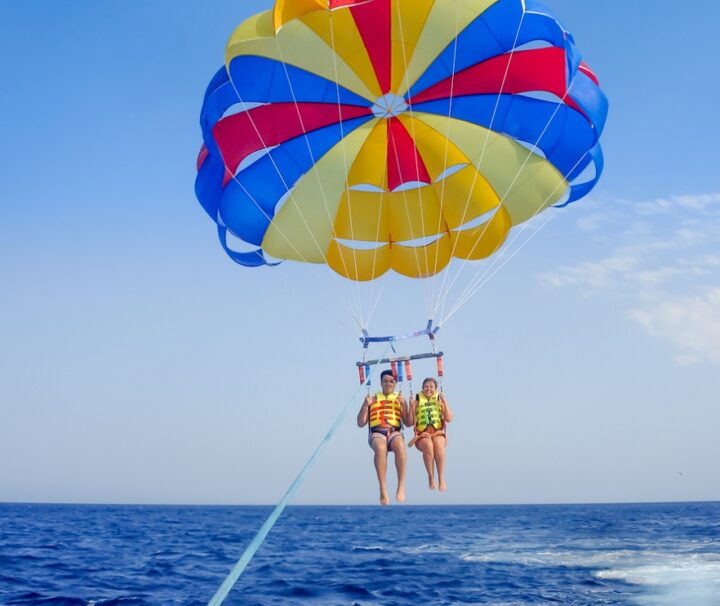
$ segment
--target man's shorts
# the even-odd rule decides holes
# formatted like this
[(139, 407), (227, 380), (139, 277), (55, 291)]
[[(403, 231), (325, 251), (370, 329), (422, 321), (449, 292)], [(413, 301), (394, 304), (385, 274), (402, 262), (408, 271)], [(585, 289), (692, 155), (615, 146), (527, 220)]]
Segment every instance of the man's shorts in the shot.
[(372, 448), (372, 440), (380, 436), (384, 437), (389, 450), (393, 440), (400, 437), (402, 441), (402, 432), (396, 428), (390, 427), (377, 427), (369, 429), (368, 443)]

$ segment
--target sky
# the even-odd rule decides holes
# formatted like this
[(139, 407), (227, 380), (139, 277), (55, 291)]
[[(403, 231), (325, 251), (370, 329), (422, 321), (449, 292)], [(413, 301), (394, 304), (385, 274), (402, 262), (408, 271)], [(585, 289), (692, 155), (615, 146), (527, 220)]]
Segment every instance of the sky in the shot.
[[(234, 265), (219, 247), (214, 227), (194, 197), (195, 160), (201, 141), (198, 116), (206, 84), (222, 64), (225, 41), (239, 22), (270, 5), (269, 1), (99, 1), (0, 0), (0, 171), (0, 501), (47, 502), (246, 504), (276, 503), (342, 410), (351, 409), (292, 502), (299, 504), (375, 504), (377, 488), (365, 431), (354, 425), (361, 398), (354, 364), (363, 355), (355, 325), (344, 306), (356, 293), (324, 270), (292, 263), (251, 270)], [(408, 504), (621, 502), (719, 500), (720, 274), (720, 175), (717, 152), (720, 87), (712, 69), (720, 7), (713, 1), (548, 0), (601, 82), (612, 106), (603, 141), (607, 169), (593, 194), (564, 210), (548, 210), (510, 240), (496, 264), (467, 268), (463, 278), (488, 276), (482, 288), (446, 322), (437, 338), (445, 356), (444, 389), (457, 417), (449, 430), (446, 494), (427, 491), (419, 453), (409, 452)], [(403, 333), (424, 326), (427, 318), (420, 285), (391, 275), (381, 288), (361, 292), (365, 306), (380, 297), (370, 328), (377, 333)], [(427, 341), (399, 344), (399, 353), (428, 351)], [(416, 364), (415, 378), (433, 374), (433, 365)]]

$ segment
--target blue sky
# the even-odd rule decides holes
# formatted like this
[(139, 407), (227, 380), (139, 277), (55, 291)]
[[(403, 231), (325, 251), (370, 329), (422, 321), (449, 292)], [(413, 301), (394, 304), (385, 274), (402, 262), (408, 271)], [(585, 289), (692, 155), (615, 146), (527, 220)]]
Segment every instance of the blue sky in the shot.
[[(289, 263), (274, 269), (244, 270), (226, 259), (211, 224), (194, 198), (195, 157), (200, 143), (198, 114), (205, 86), (222, 62), (225, 40), (238, 23), (270, 2), (131, 2), (0, 0), (0, 118), (2, 125), (0, 213), (0, 501), (203, 503), (272, 503), (278, 499), (357, 387), (354, 363), (362, 353), (352, 321), (332, 293), (351, 300), (354, 294), (328, 273)], [(410, 453), (409, 503), (506, 503), (720, 499), (717, 395), (720, 380), (720, 183), (716, 105), (720, 90), (712, 68), (719, 7), (709, 0), (694, 3), (554, 0), (548, 2), (572, 34), (610, 99), (612, 108), (603, 140), (607, 170), (593, 195), (564, 211), (545, 212), (507, 247), (500, 271), (442, 328), (439, 345), (446, 353), (446, 392), (456, 412), (448, 449), (448, 493), (426, 491), (419, 454)], [(375, 503), (376, 486), (364, 432), (355, 427), (352, 412), (296, 496), (295, 503)], [(412, 330), (427, 320), (417, 284), (390, 277), (371, 325), (379, 332)], [(433, 373), (431, 367), (416, 366), (416, 376)]]

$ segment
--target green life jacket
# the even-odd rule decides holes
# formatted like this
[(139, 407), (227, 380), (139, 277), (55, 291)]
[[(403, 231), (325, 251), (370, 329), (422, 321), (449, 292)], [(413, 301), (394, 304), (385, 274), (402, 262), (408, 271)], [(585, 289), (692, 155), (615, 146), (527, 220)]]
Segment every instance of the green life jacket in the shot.
[(415, 417), (415, 427), (416, 431), (421, 432), (431, 425), (437, 430), (442, 429), (444, 425), (443, 418), (442, 406), (438, 398), (437, 392), (431, 399), (426, 398), (422, 393), (418, 395), (418, 404)]

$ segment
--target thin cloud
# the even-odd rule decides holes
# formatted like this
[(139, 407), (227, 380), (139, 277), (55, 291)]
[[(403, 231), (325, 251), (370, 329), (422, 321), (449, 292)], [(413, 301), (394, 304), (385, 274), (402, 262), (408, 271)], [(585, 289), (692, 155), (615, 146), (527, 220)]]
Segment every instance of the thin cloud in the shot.
[(640, 262), (638, 258), (630, 256), (615, 256), (593, 262), (586, 262), (573, 266), (568, 266), (556, 272), (548, 272), (540, 275), (540, 279), (555, 287), (580, 286), (598, 290), (616, 287), (633, 269), (637, 268)]
[(633, 203), (629, 203), (638, 214), (645, 215), (652, 215), (673, 213), (679, 210), (700, 211), (716, 211), (720, 205), (720, 193), (707, 193), (705, 194), (679, 195), (666, 198), (660, 198), (650, 201), (645, 201)]
[(614, 234), (602, 241), (603, 249), (610, 252), (606, 257), (565, 266), (539, 275), (541, 281), (554, 288), (573, 288), (583, 295), (611, 296), (625, 305), (627, 316), (641, 325), (650, 336), (669, 341), (678, 348), (677, 361), (681, 364), (691, 364), (705, 361), (720, 365), (720, 254), (720, 193), (680, 195), (643, 202), (619, 201), (614, 204), (602, 203), (610, 208), (604, 215), (594, 208), (578, 220), (578, 226), (587, 233), (602, 228), (603, 234)]
[(687, 365), (705, 361), (720, 365), (720, 288), (710, 288), (698, 296), (678, 297), (669, 297), (664, 300), (657, 299), (650, 304), (628, 311), (629, 317), (640, 324), (650, 336), (667, 340), (675, 344), (679, 351), (676, 359), (680, 365)]

